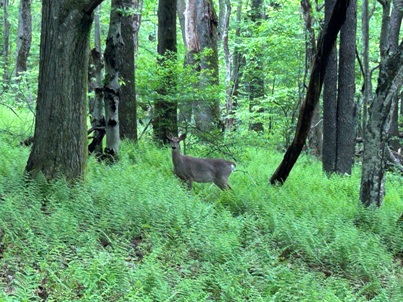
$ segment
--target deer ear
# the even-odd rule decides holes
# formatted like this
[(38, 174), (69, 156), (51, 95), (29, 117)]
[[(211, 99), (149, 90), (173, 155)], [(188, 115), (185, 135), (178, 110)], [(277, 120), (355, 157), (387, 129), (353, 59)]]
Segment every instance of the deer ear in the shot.
[(172, 140), (173, 137), (171, 133), (170, 132), (166, 132), (166, 135), (165, 135), (168, 140)]
[(183, 134), (179, 137), (179, 140), (182, 141), (186, 139), (186, 133), (185, 133)]

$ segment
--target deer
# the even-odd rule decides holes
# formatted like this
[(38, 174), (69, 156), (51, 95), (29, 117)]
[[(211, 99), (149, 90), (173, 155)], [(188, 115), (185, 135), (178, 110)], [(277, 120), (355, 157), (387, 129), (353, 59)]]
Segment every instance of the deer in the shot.
[(186, 140), (186, 133), (178, 137), (175, 137), (171, 135), (167, 135), (167, 137), (170, 142), (172, 150), (172, 160), (175, 174), (184, 182), (188, 183), (188, 189), (192, 190), (193, 182), (204, 183), (213, 183), (218, 186), (221, 190), (232, 189), (228, 184), (228, 179), (231, 173), (235, 171), (236, 164), (230, 161), (221, 159), (205, 158), (199, 158), (190, 156), (182, 155), (180, 151), (180, 142)]

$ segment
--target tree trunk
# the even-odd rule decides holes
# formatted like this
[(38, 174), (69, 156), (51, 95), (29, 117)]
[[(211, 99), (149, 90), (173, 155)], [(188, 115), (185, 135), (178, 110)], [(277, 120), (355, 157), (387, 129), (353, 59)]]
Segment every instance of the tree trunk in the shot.
[[(178, 0), (178, 11), (182, 34), (182, 38), (186, 49), (186, 53), (184, 63), (185, 66), (190, 68), (194, 73), (198, 74), (200, 70), (198, 62), (196, 56), (200, 49), (198, 44), (196, 32), (196, 17), (195, 0)], [(178, 105), (179, 111), (179, 115), (178, 120), (181, 127), (187, 129), (192, 120), (193, 108), (195, 100), (191, 99), (181, 101)], [(188, 84), (191, 84), (196, 91), (198, 88), (198, 83), (192, 82)]]
[[(394, 0), (391, 14), (390, 18), (388, 34), (389, 53), (394, 54), (397, 50), (399, 42), (399, 35), (401, 27), (402, 20), (403, 14), (403, 0)], [(390, 131), (389, 135), (391, 139), (390, 138), (389, 144), (394, 150), (398, 150), (401, 146), (399, 138), (399, 125), (398, 121), (399, 115), (399, 96), (397, 93), (395, 96), (396, 100), (393, 102), (394, 106), (392, 109), (393, 113), (390, 127)]]
[(9, 42), (10, 34), (10, 25), (8, 12), (9, 0), (3, 0), (2, 4), (3, 8), (3, 12), (4, 36), (3, 47), (2, 51), (3, 63), (3, 76), (2, 74), (3, 81), (3, 85), (8, 85), (10, 79), (9, 72), (9, 50), (10, 46)]
[(229, 46), (229, 27), (231, 12), (231, 4), (230, 0), (224, 0), (221, 8), (225, 11), (223, 19), (222, 30), (222, 38), (224, 54), (225, 62), (225, 76), (226, 98), (226, 108), (225, 129), (230, 130), (234, 122), (233, 116), (236, 103), (233, 102), (232, 95), (231, 73), (232, 71), (231, 60), (231, 56)]
[(346, 20), (343, 25), (340, 32), (339, 68), (338, 81), (337, 110), (337, 127), (336, 160), (335, 173), (351, 175), (352, 167), (354, 162), (356, 134), (355, 132), (356, 126), (356, 105), (354, 100), (355, 86), (355, 65), (356, 33), (356, 0), (351, 0), (347, 12)]
[[(261, 107), (261, 100), (265, 93), (264, 88), (264, 78), (261, 61), (262, 54), (259, 50), (253, 55), (250, 54), (249, 58), (248, 63), (255, 67), (248, 72), (248, 80), (246, 84), (246, 91), (249, 95), (249, 110), (252, 114), (253, 111), (257, 115), (260, 113), (264, 112), (264, 108)], [(263, 9), (263, 0), (252, 0), (251, 5), (251, 11), (250, 16), (254, 26), (255, 30), (260, 27), (264, 16)], [(249, 127), (251, 130), (260, 131), (264, 131), (263, 123), (259, 121), (260, 122), (252, 122)]]
[(89, 90), (90, 92), (94, 91), (95, 95), (89, 102), (90, 106), (91, 125), (94, 130), (94, 138), (92, 142), (89, 146), (89, 154), (94, 152), (103, 153), (103, 141), (102, 139), (105, 134), (105, 127), (104, 104), (103, 81), (103, 73), (104, 63), (101, 46), (100, 23), (99, 7), (96, 9), (94, 25), (94, 41), (95, 47), (91, 50), (89, 74)]
[(185, 17), (186, 1), (184, 0), (177, 0), (177, 10), (178, 18), (182, 35), (183, 44), (186, 45), (186, 40), (185, 21)]
[[(196, 37), (199, 50), (201, 54), (199, 63), (200, 69), (200, 76), (199, 89), (202, 91), (209, 87), (218, 85), (218, 61), (217, 38), (217, 33), (218, 19), (214, 7), (213, 0), (195, 0), (196, 18)], [(212, 97), (204, 100), (196, 100), (195, 105), (194, 116), (197, 129), (203, 134), (216, 130), (222, 130), (223, 126), (220, 120), (220, 112), (219, 101), (214, 94)]]
[[(306, 56), (305, 73), (304, 80), (308, 74), (309, 77), (309, 72), (311, 68), (313, 59), (316, 52), (316, 43), (314, 27), (314, 22), (312, 14), (312, 6), (309, 0), (301, 0), (301, 6), (305, 23), (306, 35)], [(315, 109), (312, 120), (311, 125), (311, 129), (309, 133), (309, 147), (311, 154), (320, 159), (322, 155), (322, 145), (323, 129), (321, 120), (320, 107), (318, 104)], [(305, 80), (304, 85), (305, 87)]]
[[(337, 133), (336, 129), (337, 129), (336, 123), (337, 119), (337, 59), (336, 42), (329, 56), (326, 73), (324, 77), (323, 100), (323, 143), (322, 156), (323, 170), (327, 173), (334, 173), (336, 165)], [(325, 0), (325, 22), (328, 23), (334, 6), (336, 1), (334, 0)]]
[(368, 113), (367, 105), (371, 103), (372, 90), (371, 79), (371, 75), (369, 67), (369, 5), (368, 0), (363, 0), (362, 5), (362, 44), (363, 72), (364, 82), (362, 92), (363, 96), (362, 109), (362, 130), (361, 137), (365, 137), (365, 131)]
[(313, 112), (319, 100), (324, 78), (324, 74), (326, 70), (327, 63), (338, 33), (346, 18), (346, 12), (349, 5), (349, 0), (337, 0), (334, 7), (332, 14), (324, 32), (322, 32), (317, 44), (317, 51), (313, 65), (309, 84), (305, 100), (301, 106), (294, 140), (284, 156), (283, 160), (270, 179), (270, 184), (284, 183), (301, 152), (309, 132)]
[[(227, 115), (233, 113), (238, 105), (237, 100), (239, 93), (239, 80), (242, 75), (242, 70), (241, 66), (244, 65), (244, 58), (239, 46), (237, 44), (239, 38), (241, 34), (241, 29), (240, 24), (242, 17), (242, 13), (243, 1), (239, 0), (236, 13), (236, 25), (235, 36), (236, 41), (232, 57), (232, 64), (230, 72), (230, 85), (227, 86), (226, 95), (226, 103)], [(234, 121), (234, 117), (229, 117), (226, 121), (226, 129), (233, 127)], [(229, 65), (228, 61), (226, 64)]]
[[(126, 64), (130, 65), (132, 62), (126, 62), (123, 56), (125, 45), (122, 34), (122, 22), (124, 15), (125, 0), (112, 0), (111, 6), (110, 23), (104, 56), (105, 60), (104, 100), (105, 102), (106, 129), (106, 145), (105, 152), (114, 157), (118, 154), (120, 147), (120, 134), (119, 107), (121, 102), (122, 94), (121, 80), (123, 76), (123, 65)], [(133, 85), (133, 79), (130, 77), (128, 85)]]
[(391, 114), (391, 109), (395, 105), (392, 103), (396, 100), (395, 94), (399, 92), (403, 81), (403, 41), (399, 47), (398, 51), (392, 55), (386, 56), (382, 63), (378, 79), (378, 85), (375, 98), (369, 110), (369, 119), (365, 133), (364, 142), (364, 148), (360, 196), (361, 202), (366, 206), (374, 205), (378, 207), (382, 205), (385, 193), (385, 176), (386, 156)]
[(121, 17), (121, 32), (124, 45), (121, 49), (120, 57), (122, 58), (119, 76), (124, 83), (121, 87), (120, 92), (119, 114), (120, 132), (121, 138), (126, 138), (134, 140), (137, 140), (137, 107), (135, 87), (135, 43), (138, 30), (139, 15), (134, 13), (139, 9), (139, 0), (125, 0), (121, 3), (121, 7), (125, 12)]
[[(158, 6), (158, 54), (161, 56), (158, 62), (160, 68), (171, 68), (170, 64), (165, 64), (165, 62), (176, 59), (177, 46), (176, 29), (176, 14), (177, 4), (176, 0), (160, 0)], [(171, 70), (164, 74), (168, 74), (162, 82), (158, 92), (161, 97), (162, 98), (155, 101), (154, 108), (154, 118), (153, 123), (154, 135), (157, 140), (162, 141), (165, 145), (169, 142), (166, 135), (171, 134), (177, 137), (178, 133), (177, 118), (177, 102), (172, 102), (164, 100), (164, 96), (169, 94), (169, 90), (175, 87), (175, 80)]]
[(27, 62), (31, 46), (32, 38), (32, 27), (31, 4), (31, 0), (20, 0), (19, 12), (18, 27), (17, 48), (16, 73), (17, 78), (21, 72), (25, 72), (27, 69)]
[(86, 1), (64, 0), (53, 1), (49, 0), (42, 0), (42, 17), (38, 95), (35, 122), (35, 131), (32, 149), (25, 170), (34, 176), (41, 173), (49, 180), (62, 176), (73, 181), (84, 176), (86, 170), (87, 158), (86, 104), (87, 88), (88, 55), (90, 32), (93, 19), (93, 11), (103, 0)]

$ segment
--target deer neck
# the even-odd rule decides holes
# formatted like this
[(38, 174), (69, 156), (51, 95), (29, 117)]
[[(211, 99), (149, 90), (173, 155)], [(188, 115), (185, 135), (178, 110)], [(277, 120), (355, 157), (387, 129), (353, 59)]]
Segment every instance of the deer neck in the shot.
[(178, 148), (173, 149), (172, 147), (172, 159), (174, 163), (179, 163), (181, 161), (182, 157), (181, 152), (180, 154), (180, 149)]

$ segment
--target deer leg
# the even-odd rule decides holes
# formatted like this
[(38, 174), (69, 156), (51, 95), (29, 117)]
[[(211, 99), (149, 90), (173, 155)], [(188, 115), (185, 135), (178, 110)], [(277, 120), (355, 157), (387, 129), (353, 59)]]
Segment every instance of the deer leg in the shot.
[(232, 189), (228, 184), (226, 180), (222, 180), (224, 181), (219, 181), (214, 183), (222, 190), (226, 190), (227, 189), (232, 190)]
[(188, 190), (192, 190), (192, 179), (188, 179)]

